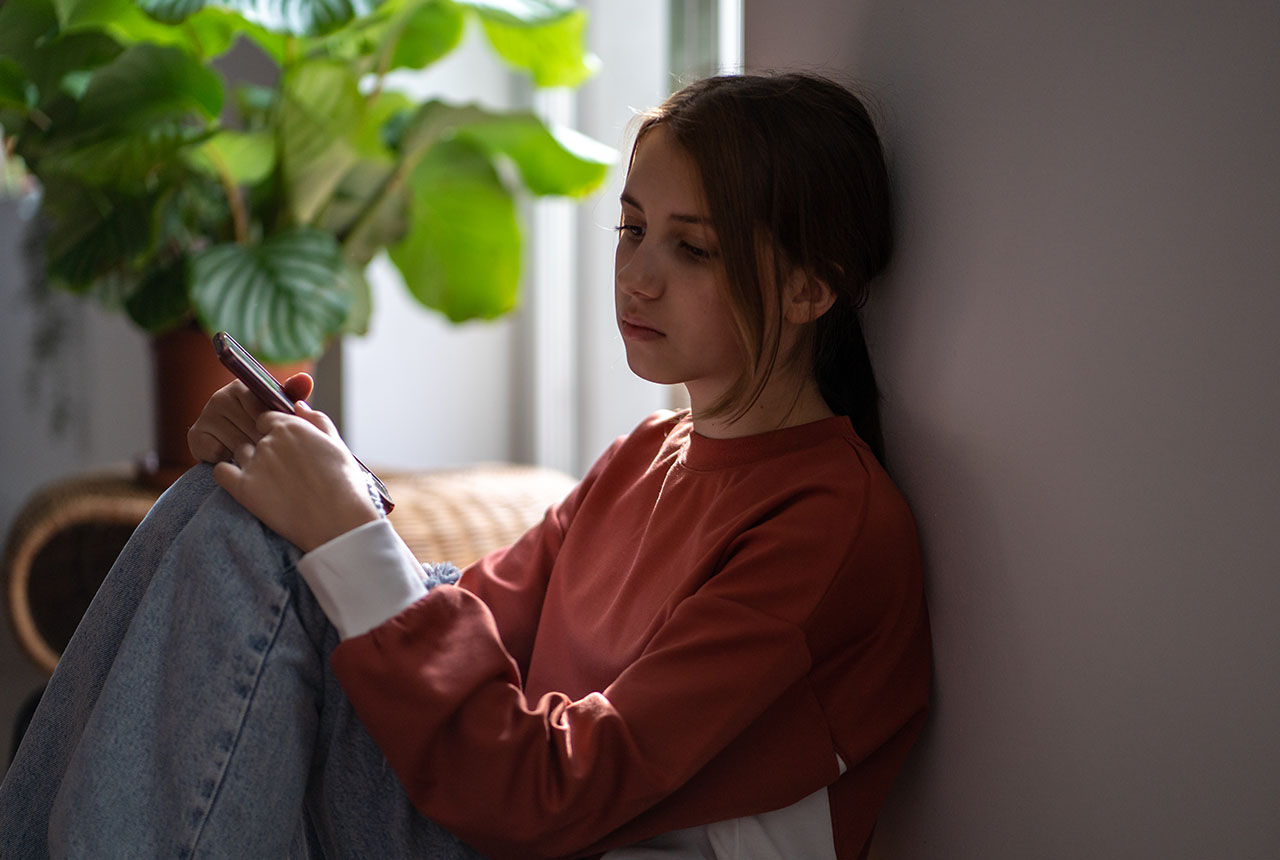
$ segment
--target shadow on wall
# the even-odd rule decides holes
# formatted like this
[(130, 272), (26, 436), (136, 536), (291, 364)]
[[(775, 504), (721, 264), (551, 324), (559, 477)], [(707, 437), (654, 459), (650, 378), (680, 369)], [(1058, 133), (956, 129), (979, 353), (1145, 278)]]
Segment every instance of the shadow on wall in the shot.
[[(971, 814), (949, 802), (949, 788), (937, 775), (1018, 771), (1029, 751), (1000, 731), (1007, 720), (1025, 721), (1004, 692), (1010, 679), (1026, 679), (1032, 671), (1031, 660), (1014, 646), (1029, 637), (1028, 624), (1006, 605), (1017, 584), (1010, 580), (1004, 541), (978, 454), (960, 436), (949, 436), (926, 414), (912, 411), (906, 404), (894, 401), (885, 413), (891, 470), (914, 507), (922, 540), (934, 649), (934, 671), (930, 715), (920, 740), (911, 753), (882, 813), (870, 858), (943, 857), (948, 846), (930, 843), (930, 833), (964, 831), (946, 819)], [(920, 474), (949, 476), (944, 484), (920, 481)], [(1005, 790), (1015, 797), (1029, 787), (1006, 784)], [(969, 621), (983, 617), (984, 623), (974, 630)], [(999, 703), (999, 718), (986, 711)], [(932, 823), (928, 829), (914, 825), (925, 819)], [(894, 452), (911, 452), (894, 461)], [(993, 805), (1010, 801), (991, 797)], [(932, 575), (941, 567), (946, 575)]]

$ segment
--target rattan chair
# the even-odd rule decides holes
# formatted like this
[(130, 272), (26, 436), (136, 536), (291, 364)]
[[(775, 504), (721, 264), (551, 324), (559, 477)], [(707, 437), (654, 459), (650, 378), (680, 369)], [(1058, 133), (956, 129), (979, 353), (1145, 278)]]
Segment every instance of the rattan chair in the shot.
[[(157, 497), (158, 491), (136, 481), (129, 470), (122, 468), (59, 481), (40, 491), (25, 504), (10, 529), (3, 560), (7, 585), (8, 611), (15, 637), (27, 655), (49, 674), (115, 557)], [(550, 469), (502, 464), (448, 470), (383, 474), (396, 505), (389, 519), (421, 561), (451, 561), (461, 568), (490, 550), (510, 543), (542, 517), (547, 507), (564, 496), (574, 483), (568, 475)]]

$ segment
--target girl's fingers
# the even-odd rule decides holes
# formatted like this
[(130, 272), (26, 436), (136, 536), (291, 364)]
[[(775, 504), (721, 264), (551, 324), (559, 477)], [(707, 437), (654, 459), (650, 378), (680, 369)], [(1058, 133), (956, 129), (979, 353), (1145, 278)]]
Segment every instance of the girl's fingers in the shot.
[(206, 412), (190, 429), (188, 435), (188, 444), (192, 454), (197, 460), (205, 462), (215, 462), (231, 458), (237, 446), (243, 444), (255, 444), (261, 439), (261, 435), (251, 421), (247, 422), (242, 416)]
[(224, 445), (214, 436), (206, 432), (201, 431), (189, 435), (188, 444), (192, 455), (200, 462), (216, 463), (232, 458), (232, 451)]
[(325, 413), (313, 409), (303, 401), (296, 404), (297, 414), (305, 419), (329, 435), (334, 436), (338, 435), (336, 427), (331, 420)]
[(236, 446), (234, 450), (234, 462), (240, 469), (244, 469), (252, 458), (254, 454), (256, 446), (251, 443), (245, 442)]
[(210, 422), (207, 428), (202, 428), (203, 432), (230, 456), (234, 456), (239, 447), (245, 445), (254, 446), (261, 440), (261, 435), (254, 426), (247, 430), (238, 422), (227, 417), (223, 417), (217, 420)]
[(216, 483), (239, 501), (240, 482), (243, 474), (240, 468), (231, 460), (217, 462), (213, 467), (213, 477)]
[(261, 401), (240, 380), (235, 380), (225, 389), (237, 410), (242, 415), (252, 418), (265, 408)]

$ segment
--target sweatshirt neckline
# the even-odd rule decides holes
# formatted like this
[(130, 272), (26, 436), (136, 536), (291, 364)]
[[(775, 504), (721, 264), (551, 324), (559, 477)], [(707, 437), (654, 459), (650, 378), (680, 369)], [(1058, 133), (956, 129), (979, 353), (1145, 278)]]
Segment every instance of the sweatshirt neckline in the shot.
[(808, 448), (826, 441), (852, 437), (852, 427), (847, 416), (834, 416), (807, 423), (747, 436), (727, 438), (715, 438), (702, 435), (693, 430), (691, 417), (687, 411), (679, 415), (685, 436), (680, 457), (681, 462), (689, 469), (705, 471), (744, 465), (765, 460), (793, 451)]

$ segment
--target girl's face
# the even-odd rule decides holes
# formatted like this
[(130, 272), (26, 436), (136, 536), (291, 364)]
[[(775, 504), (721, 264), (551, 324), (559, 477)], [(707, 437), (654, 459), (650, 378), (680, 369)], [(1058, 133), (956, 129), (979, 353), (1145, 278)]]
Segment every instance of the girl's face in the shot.
[(621, 199), (622, 211), (615, 260), (615, 306), (629, 366), (638, 376), (659, 384), (685, 383), (694, 408), (714, 402), (743, 372), (745, 360), (721, 285), (725, 275), (717, 238), (702, 200), (700, 175), (690, 157), (659, 124), (650, 130), (637, 146)]

